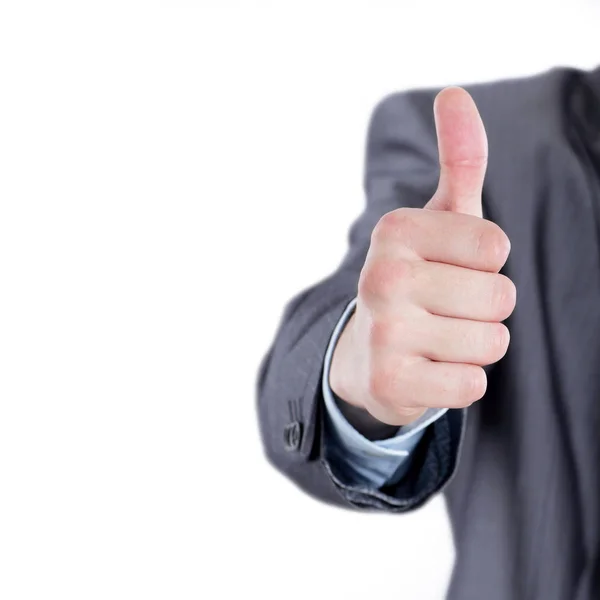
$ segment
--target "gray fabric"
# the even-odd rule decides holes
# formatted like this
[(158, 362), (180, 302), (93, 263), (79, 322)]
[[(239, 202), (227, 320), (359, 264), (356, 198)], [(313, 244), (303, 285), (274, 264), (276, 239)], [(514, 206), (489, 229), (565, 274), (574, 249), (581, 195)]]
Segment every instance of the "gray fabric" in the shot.
[[(436, 88), (393, 95), (382, 101), (373, 114), (368, 136), (365, 184), (367, 207), (351, 228), (348, 251), (336, 273), (297, 296), (287, 307), (276, 338), (261, 367), (258, 383), (258, 413), (265, 450), (271, 462), (309, 494), (342, 507), (401, 512), (417, 508), (442, 489), (446, 495), (458, 554), (448, 598), (452, 600), (584, 600), (600, 598), (600, 68), (590, 72), (558, 68), (530, 78), (467, 86), (480, 110), (488, 133), (490, 161), (484, 189), (484, 216), (498, 223), (511, 238), (512, 251), (503, 272), (515, 282), (518, 292), (517, 307), (507, 323), (512, 339), (507, 356), (490, 370), (487, 396), (466, 411), (451, 410), (428, 428), (401, 483), (378, 491), (350, 486), (323, 458), (321, 381), (323, 358), (329, 338), (346, 304), (353, 298), (374, 225), (385, 212), (404, 206), (422, 207), (435, 189), (439, 172), (432, 108)], [(300, 444), (289, 445), (283, 432), (292, 421), (300, 424)]]

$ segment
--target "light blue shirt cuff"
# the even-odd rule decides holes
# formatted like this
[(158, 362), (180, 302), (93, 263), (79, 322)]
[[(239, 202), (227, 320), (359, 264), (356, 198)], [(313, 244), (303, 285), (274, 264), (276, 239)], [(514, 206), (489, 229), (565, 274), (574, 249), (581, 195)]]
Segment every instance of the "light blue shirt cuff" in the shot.
[(322, 388), (326, 409), (325, 414), (326, 436), (326, 458), (345, 474), (348, 483), (376, 488), (396, 483), (404, 476), (409, 466), (411, 453), (423, 436), (425, 428), (445, 414), (448, 409), (428, 409), (419, 419), (407, 426), (401, 427), (396, 436), (384, 440), (370, 441), (353, 428), (340, 411), (329, 384), (329, 376), (333, 352), (344, 327), (352, 315), (356, 305), (356, 298), (348, 304), (334, 330), (325, 355)]

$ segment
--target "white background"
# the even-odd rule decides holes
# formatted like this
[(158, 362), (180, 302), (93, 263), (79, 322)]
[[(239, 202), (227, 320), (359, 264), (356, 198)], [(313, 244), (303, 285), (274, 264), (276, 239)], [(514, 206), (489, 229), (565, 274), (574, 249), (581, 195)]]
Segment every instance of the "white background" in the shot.
[(442, 598), (454, 558), (443, 503), (439, 498), (410, 516), (365, 515), (327, 507), (303, 495), (264, 462), (253, 411), (256, 372), (288, 299), (335, 268), (345, 250), (347, 228), (363, 206), (361, 183), (365, 128), (371, 109), (384, 94), (407, 87), (488, 80), (532, 73), (565, 63), (590, 68), (600, 62), (598, 35), (600, 11), (592, 1), (497, 2), (267, 1), (161, 2), (5, 2), (0, 5), (0, 593), (1, 599), (291, 599), (386, 598), (429, 600)]

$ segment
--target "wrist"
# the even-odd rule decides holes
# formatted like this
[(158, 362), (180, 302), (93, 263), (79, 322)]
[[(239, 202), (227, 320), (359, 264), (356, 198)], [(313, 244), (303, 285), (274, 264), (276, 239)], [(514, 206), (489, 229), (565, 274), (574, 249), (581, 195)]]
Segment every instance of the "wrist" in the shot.
[(330, 367), (328, 384), (335, 397), (341, 399), (346, 403), (358, 408), (364, 408), (353, 392), (356, 388), (351, 379), (355, 371), (351, 348), (352, 344), (353, 331), (355, 324), (355, 314), (354, 312), (345, 325), (338, 339), (333, 352)]

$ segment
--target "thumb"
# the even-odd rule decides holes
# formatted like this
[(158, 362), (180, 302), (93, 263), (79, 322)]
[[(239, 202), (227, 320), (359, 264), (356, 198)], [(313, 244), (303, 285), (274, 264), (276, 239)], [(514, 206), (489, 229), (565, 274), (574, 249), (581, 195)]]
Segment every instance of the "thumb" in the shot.
[(434, 113), (438, 144), (440, 167), (440, 176), (437, 190), (425, 208), (463, 213), (482, 217), (482, 191), (487, 162), (488, 151), (487, 138), (484, 126), (475, 103), (467, 91), (459, 87), (448, 87), (439, 92), (434, 101)]

